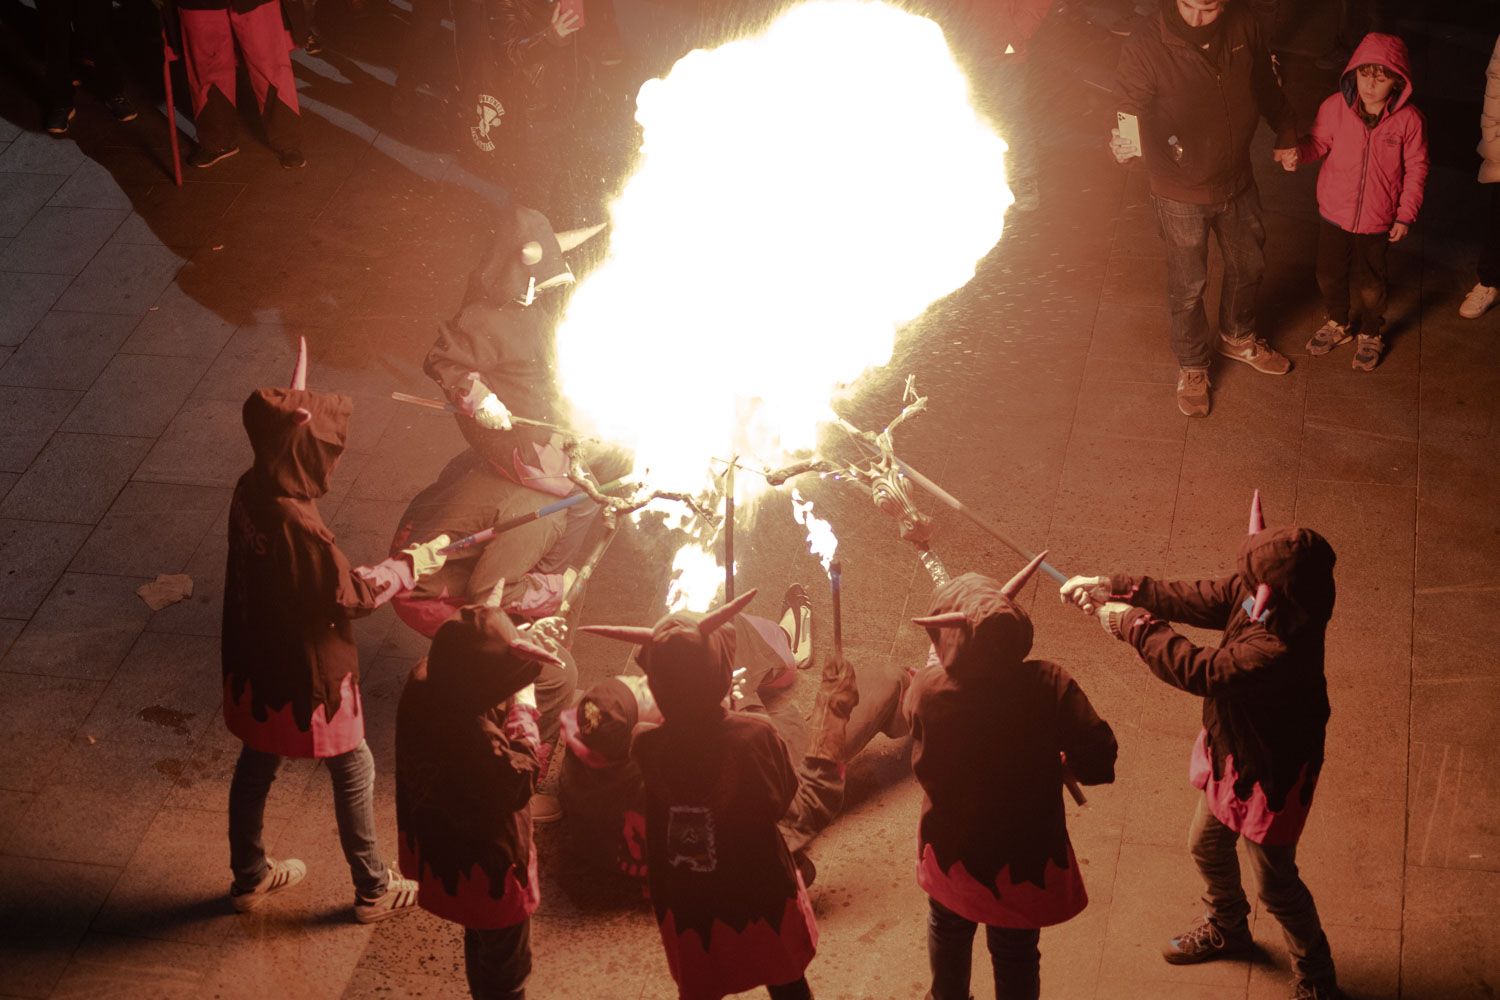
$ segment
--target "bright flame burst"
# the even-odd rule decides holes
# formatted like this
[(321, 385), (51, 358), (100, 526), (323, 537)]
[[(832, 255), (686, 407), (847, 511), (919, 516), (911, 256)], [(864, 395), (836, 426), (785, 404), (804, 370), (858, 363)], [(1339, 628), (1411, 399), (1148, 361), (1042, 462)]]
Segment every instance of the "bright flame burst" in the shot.
[(831, 572), (831, 564), (837, 551), (838, 541), (829, 522), (812, 514), (813, 501), (805, 500), (797, 489), (793, 488), (791, 495), (793, 517), (795, 521), (806, 528), (809, 551), (820, 559), (825, 574)]
[[(747, 455), (772, 468), (813, 449), (835, 392), (890, 359), (897, 330), (972, 277), (976, 263), (998, 241), (1011, 195), (1005, 182), (1002, 141), (971, 107), (967, 84), (936, 23), (870, 0), (813, 0), (788, 9), (761, 34), (684, 56), (665, 78), (644, 84), (636, 106), (644, 138), (634, 173), (612, 205), (609, 256), (574, 292), (557, 335), (559, 373), (579, 425), (635, 449), (637, 472), (654, 487), (695, 493), (710, 486), (710, 458)], [(740, 500), (745, 508), (768, 487), (749, 475), (741, 477)]]

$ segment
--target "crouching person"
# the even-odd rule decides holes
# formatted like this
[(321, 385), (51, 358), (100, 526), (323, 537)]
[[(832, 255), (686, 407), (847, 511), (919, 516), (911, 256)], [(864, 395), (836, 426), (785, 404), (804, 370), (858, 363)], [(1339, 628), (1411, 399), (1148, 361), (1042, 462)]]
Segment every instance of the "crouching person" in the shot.
[(1081, 872), (1068, 837), (1061, 794), (1066, 774), (1087, 785), (1113, 782), (1117, 746), (1110, 727), (1098, 717), (1079, 685), (1058, 664), (1026, 659), (1034, 638), (1030, 619), (1012, 600), (1041, 561), (1041, 556), (1006, 585), (970, 572), (942, 586), (935, 595), (931, 615), (915, 621), (928, 629), (939, 664), (919, 672), (909, 692), (915, 775), (924, 792), (919, 831), (918, 882), (929, 896), (928, 946), (932, 975), (931, 1000), (968, 1000), (972, 941), (977, 925), (984, 924), (995, 975), (997, 1000), (1036, 1000), (1040, 995), (1040, 929), (1075, 917), (1088, 903)]
[(397, 711), (396, 776), (398, 834), (401, 869), (418, 884), (418, 906), (464, 928), (465, 968), (470, 991), (475, 1000), (523, 1000), (531, 968), (529, 919), (539, 903), (540, 893), (529, 803), (539, 776), (538, 714), (534, 683), (545, 668), (560, 668), (563, 662), (553, 653), (523, 636), (499, 607), (470, 604), (438, 630), (427, 657), (414, 668), (401, 695)]

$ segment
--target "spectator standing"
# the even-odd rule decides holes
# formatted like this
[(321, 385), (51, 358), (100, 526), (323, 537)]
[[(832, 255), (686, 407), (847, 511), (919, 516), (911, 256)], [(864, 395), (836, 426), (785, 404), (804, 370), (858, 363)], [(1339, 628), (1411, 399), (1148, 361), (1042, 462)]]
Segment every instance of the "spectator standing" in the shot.
[(272, 0), (177, 0), (187, 72), (199, 142), (188, 163), (204, 169), (238, 153), (236, 99), (237, 52), (243, 61), (255, 94), (268, 142), (285, 168), (300, 168), (306, 162), (300, 147), (300, 112), (290, 58), (292, 44), (279, 2)]
[[(1424, 119), (1411, 102), (1413, 89), (1406, 46), (1398, 36), (1370, 33), (1360, 42), (1341, 78), (1338, 92), (1323, 101), (1310, 135), (1298, 145), (1298, 162), (1311, 162), (1328, 156), (1318, 179), (1317, 194), (1320, 218), (1316, 272), (1329, 317), (1306, 344), (1309, 355), (1324, 355), (1357, 335), (1353, 368), (1370, 372), (1378, 365), (1384, 349), (1382, 333), (1387, 292), (1387, 246), (1405, 238), (1420, 209), (1429, 164)], [(1357, 301), (1351, 313), (1351, 288)]]
[(1480, 183), (1489, 185), (1489, 204), (1483, 227), (1484, 241), (1478, 263), (1478, 282), (1465, 298), (1459, 310), (1461, 317), (1472, 319), (1479, 318), (1500, 299), (1500, 37), (1497, 37), (1494, 50), (1487, 68), (1487, 77), (1480, 123), (1481, 136), (1478, 151), (1482, 158), (1478, 179)]
[(1285, 169), (1295, 169), (1295, 131), (1292, 111), (1275, 78), (1269, 54), (1256, 17), (1249, 9), (1220, 0), (1163, 0), (1160, 12), (1127, 40), (1121, 53), (1117, 82), (1119, 110), (1137, 117), (1142, 148), (1116, 131), (1110, 148), (1120, 164), (1143, 155), (1167, 253), (1171, 341), (1179, 366), (1177, 401), (1183, 415), (1206, 416), (1211, 408), (1209, 369), (1215, 343), (1204, 312), (1209, 233), (1216, 237), (1224, 260), (1217, 353), (1267, 374), (1284, 375), (1292, 364), (1255, 333), (1256, 301), (1264, 268), (1262, 212), (1248, 152), (1259, 119), (1263, 116), (1277, 134), (1275, 156)]
[(108, 111), (119, 122), (130, 122), (138, 115), (125, 94), (123, 72), (110, 24), (111, 0), (37, 0), (45, 65), (43, 104), (44, 128), (53, 135), (65, 135), (76, 112), (73, 102), (75, 69), (80, 48), (92, 63), (92, 82)]

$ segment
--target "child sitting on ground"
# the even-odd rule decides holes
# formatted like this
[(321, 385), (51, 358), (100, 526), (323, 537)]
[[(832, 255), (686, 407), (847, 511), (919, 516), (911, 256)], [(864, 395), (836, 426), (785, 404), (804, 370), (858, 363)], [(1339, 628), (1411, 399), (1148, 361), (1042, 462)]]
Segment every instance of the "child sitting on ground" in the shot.
[[(1385, 350), (1382, 332), (1387, 294), (1387, 244), (1402, 241), (1417, 217), (1429, 168), (1424, 118), (1411, 103), (1413, 89), (1406, 44), (1395, 35), (1370, 33), (1359, 43), (1340, 79), (1339, 90), (1322, 103), (1310, 134), (1298, 144), (1298, 163), (1307, 163), (1328, 155), (1316, 187), (1320, 221), (1316, 273), (1329, 317), (1306, 344), (1309, 355), (1322, 355), (1357, 336), (1353, 369), (1372, 372)], [(1351, 284), (1355, 295), (1351, 311)]]

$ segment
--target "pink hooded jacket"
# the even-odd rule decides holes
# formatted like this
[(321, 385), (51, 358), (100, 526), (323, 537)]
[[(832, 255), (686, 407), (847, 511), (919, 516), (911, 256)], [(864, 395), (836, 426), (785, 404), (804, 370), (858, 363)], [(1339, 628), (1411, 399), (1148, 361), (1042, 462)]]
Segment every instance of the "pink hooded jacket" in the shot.
[[(1413, 85), (1405, 42), (1393, 35), (1370, 33), (1359, 43), (1340, 79), (1339, 91), (1326, 99), (1320, 107), (1310, 135), (1298, 143), (1299, 160), (1309, 163), (1328, 155), (1317, 182), (1317, 199), (1321, 217), (1346, 231), (1361, 234), (1385, 233), (1397, 222), (1412, 225), (1420, 209), (1428, 167), (1428, 152), (1423, 115), (1411, 104)], [(1356, 68), (1371, 63), (1386, 67), (1402, 79), (1374, 128), (1367, 127), (1355, 107), (1358, 98)]]

